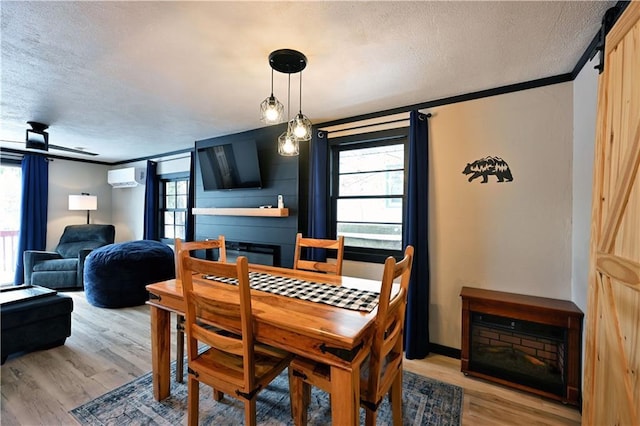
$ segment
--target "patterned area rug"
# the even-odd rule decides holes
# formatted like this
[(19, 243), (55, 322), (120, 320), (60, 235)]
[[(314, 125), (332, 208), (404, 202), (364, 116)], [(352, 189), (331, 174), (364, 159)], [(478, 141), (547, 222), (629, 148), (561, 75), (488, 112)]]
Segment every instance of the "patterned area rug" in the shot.
[[(186, 376), (184, 385), (172, 381), (171, 397), (159, 402), (153, 400), (152, 379), (151, 373), (147, 373), (131, 382), (79, 407), (70, 412), (82, 425), (175, 425), (186, 424), (187, 395)], [(460, 425), (463, 395), (462, 388), (404, 371), (403, 381), (403, 425), (437, 425), (441, 426)], [(257, 424), (262, 425), (293, 425), (290, 415), (290, 407), (287, 372), (286, 370), (258, 395), (257, 408)], [(243, 404), (227, 395), (221, 402), (215, 402), (212, 397), (210, 386), (200, 385), (200, 424), (211, 425), (235, 425), (242, 424), (244, 419)], [(331, 412), (328, 394), (312, 386), (312, 395), (308, 413), (310, 425), (330, 425)], [(392, 420), (390, 407), (386, 398), (379, 408), (377, 425), (392, 425)], [(361, 408), (361, 424), (364, 424), (364, 410)], [(172, 379), (174, 376), (175, 362), (172, 368)]]

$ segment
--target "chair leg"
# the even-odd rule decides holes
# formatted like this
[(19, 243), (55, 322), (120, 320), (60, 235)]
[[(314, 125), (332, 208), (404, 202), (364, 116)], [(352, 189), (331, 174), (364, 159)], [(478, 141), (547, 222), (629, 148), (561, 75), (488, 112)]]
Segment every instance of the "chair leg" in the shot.
[(199, 383), (197, 379), (191, 375), (188, 375), (188, 426), (198, 426), (199, 410)]
[[(303, 411), (302, 409), (304, 422), (306, 425), (307, 419), (307, 413), (308, 407), (310, 403), (311, 389), (311, 385), (305, 382), (303, 382), (302, 396), (303, 406)], [(331, 398), (329, 395), (329, 402), (331, 405)]]
[(310, 400), (310, 392), (311, 390), (310, 385), (301, 378), (293, 375), (293, 370), (289, 367), (290, 404), (291, 402), (291, 415), (296, 426), (307, 425), (307, 411)]
[(394, 426), (402, 426), (403, 422), (402, 407), (402, 369), (400, 369), (393, 382), (390, 390), (389, 395), (391, 406)]
[(365, 421), (365, 425), (368, 426), (375, 426), (376, 424), (377, 414), (377, 410), (373, 410), (366, 408), (365, 409), (366, 414)]
[(183, 383), (184, 354), (184, 325), (185, 319), (183, 315), (177, 315), (176, 327), (177, 331), (176, 364), (176, 383)]
[(244, 400), (245, 422), (245, 426), (256, 426), (256, 399), (255, 397), (248, 400)]
[(212, 388), (213, 394), (213, 399), (218, 402), (222, 400), (224, 396), (224, 393), (220, 391), (213, 389)]

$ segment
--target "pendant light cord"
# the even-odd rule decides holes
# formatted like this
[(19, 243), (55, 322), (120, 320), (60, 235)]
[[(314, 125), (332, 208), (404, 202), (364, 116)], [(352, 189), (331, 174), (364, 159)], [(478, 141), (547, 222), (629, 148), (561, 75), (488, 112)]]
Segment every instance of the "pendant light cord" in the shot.
[(271, 78), (271, 97), (273, 97), (273, 81), (274, 71), (272, 67)]
[(288, 97), (287, 116), (287, 121), (291, 120), (290, 119), (290, 78), (291, 74), (288, 74)]
[(302, 71), (300, 71), (300, 81), (299, 98), (299, 114), (302, 114), (301, 108), (302, 98)]

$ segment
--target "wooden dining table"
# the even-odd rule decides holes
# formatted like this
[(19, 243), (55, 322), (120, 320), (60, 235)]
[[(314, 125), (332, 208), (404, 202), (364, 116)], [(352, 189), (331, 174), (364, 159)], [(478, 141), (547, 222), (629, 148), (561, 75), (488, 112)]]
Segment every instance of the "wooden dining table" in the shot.
[[(331, 377), (331, 415), (333, 425), (353, 425), (359, 423), (360, 380), (360, 365), (368, 353), (373, 331), (377, 307), (370, 312), (352, 310), (321, 303), (313, 302), (252, 289), (252, 311), (255, 323), (255, 340), (329, 365)], [(147, 303), (150, 307), (152, 365), (154, 398), (158, 401), (170, 396), (170, 335), (170, 312), (184, 315), (184, 303), (181, 281), (173, 279), (146, 285), (151, 297)], [(381, 281), (345, 276), (336, 276), (312, 272), (254, 264), (249, 264), (249, 272), (259, 272), (281, 277), (379, 292)], [(194, 279), (194, 286), (201, 287), (214, 298), (223, 301), (237, 300), (237, 291), (232, 285), (198, 277)], [(393, 294), (398, 291), (399, 286), (394, 286)]]

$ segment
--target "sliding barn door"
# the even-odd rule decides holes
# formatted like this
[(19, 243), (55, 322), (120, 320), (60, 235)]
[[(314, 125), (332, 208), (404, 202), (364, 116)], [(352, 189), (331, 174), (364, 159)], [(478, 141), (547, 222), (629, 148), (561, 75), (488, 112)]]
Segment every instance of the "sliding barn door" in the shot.
[(596, 154), (594, 175), (588, 308), (587, 316), (583, 405), (583, 425), (640, 425), (640, 175), (638, 171), (640, 162), (640, 2), (632, 2), (607, 36), (605, 46), (605, 67), (599, 81)]

